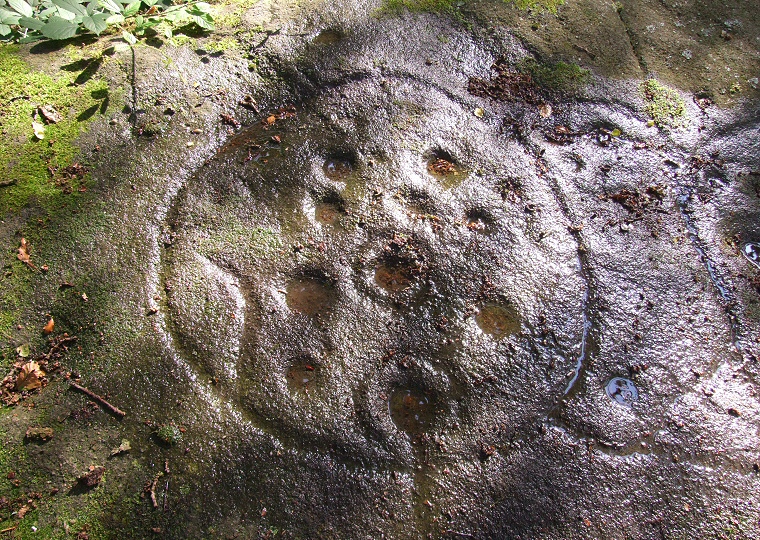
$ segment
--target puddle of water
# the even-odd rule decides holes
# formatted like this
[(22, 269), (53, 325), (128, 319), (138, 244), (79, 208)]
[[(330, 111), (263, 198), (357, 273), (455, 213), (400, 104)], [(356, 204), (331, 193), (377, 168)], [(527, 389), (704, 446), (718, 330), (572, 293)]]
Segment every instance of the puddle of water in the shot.
[(412, 282), (412, 270), (408, 266), (400, 265), (381, 264), (376, 268), (374, 278), (376, 283), (382, 288), (391, 293), (399, 292), (410, 287)]
[(297, 361), (286, 370), (286, 379), (289, 390), (293, 393), (299, 393), (308, 394), (311, 388), (313, 388), (317, 383), (320, 367), (314, 363), (302, 359)]
[(435, 409), (434, 404), (426, 394), (418, 389), (403, 387), (395, 390), (391, 395), (389, 399), (389, 409), (391, 417), (395, 425), (401, 430), (411, 436), (418, 435), (425, 431), (432, 424), (435, 419)]
[(760, 268), (760, 244), (754, 243), (746, 243), (742, 251), (744, 255), (752, 264), (758, 268)]
[[(567, 396), (573, 388), (580, 376), (586, 356), (587, 340), (591, 325), (588, 315), (589, 292), (587, 288), (584, 294), (582, 309), (583, 313), (583, 332), (581, 338), (581, 348), (578, 358), (577, 358), (573, 376), (568, 385), (563, 393), (563, 395)], [(581, 260), (580, 264), (583, 269), (583, 264)]]
[(319, 281), (313, 280), (294, 280), (287, 285), (286, 292), (286, 305), (293, 311), (302, 313), (311, 316), (327, 311), (330, 307), (331, 303), (331, 293), (327, 285)]
[(313, 42), (316, 44), (322, 44), (327, 45), (336, 43), (340, 41), (343, 36), (339, 32), (332, 30), (323, 30), (314, 38)]
[(627, 379), (619, 377), (615, 377), (609, 381), (605, 388), (605, 391), (608, 397), (620, 405), (631, 407), (634, 402), (638, 400), (638, 391), (633, 382)]
[(328, 225), (336, 225), (342, 213), (338, 207), (331, 203), (323, 202), (317, 204), (315, 208), (315, 219), (320, 223)]
[(482, 307), (476, 315), (475, 320), (480, 329), (485, 333), (491, 335), (496, 339), (500, 339), (508, 335), (519, 334), (521, 325), (519, 316), (513, 308), (507, 308), (497, 305), (487, 305)]
[(352, 164), (348, 160), (337, 158), (328, 158), (323, 165), (323, 173), (331, 180), (343, 181), (350, 176), (353, 170)]

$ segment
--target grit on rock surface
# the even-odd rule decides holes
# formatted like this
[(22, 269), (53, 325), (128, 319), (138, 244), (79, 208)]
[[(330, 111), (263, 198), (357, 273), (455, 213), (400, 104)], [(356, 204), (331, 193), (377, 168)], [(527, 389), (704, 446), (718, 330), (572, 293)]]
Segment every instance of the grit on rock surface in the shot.
[[(254, 5), (242, 17), (239, 49), (215, 55), (198, 48), (145, 45), (115, 53), (121, 62), (103, 71), (112, 88), (122, 88), (126, 108), (96, 121), (80, 142), (94, 181), (90, 203), (76, 215), (57, 219), (61, 239), (37, 248), (51, 269), (30, 281), (34, 303), (22, 322), (32, 327), (44, 312), (55, 316), (58, 331), (80, 335), (61, 362), (84, 384), (127, 412), (124, 420), (88, 404), (60, 375), (0, 418), (11, 453), (1, 456), (13, 495), (42, 492), (32, 516), (18, 522), (52, 537), (153, 538), (498, 538), (553, 539), (760, 538), (760, 400), (758, 396), (760, 321), (760, 150), (758, 18), (734, 1), (721, 15), (708, 3), (566, 1), (555, 14), (493, 2), (465, 3), (442, 14), (395, 12), (378, 4)], [(659, 118), (642, 84), (648, 78), (673, 86), (681, 111)], [(5, 244), (16, 248), (24, 217), (7, 215), (0, 229)], [(29, 425), (54, 427), (50, 441), (23, 442)], [(106, 466), (102, 481), (76, 480), (92, 465)], [(2, 336), (4, 347), (19, 347), (27, 335)], [(32, 50), (23, 57), (41, 70), (45, 61)]]

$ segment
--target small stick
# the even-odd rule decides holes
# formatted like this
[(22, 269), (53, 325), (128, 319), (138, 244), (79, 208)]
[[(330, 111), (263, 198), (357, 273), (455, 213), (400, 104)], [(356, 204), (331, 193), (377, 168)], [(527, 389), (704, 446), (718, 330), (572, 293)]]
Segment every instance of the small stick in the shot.
[(76, 390), (86, 395), (97, 402), (102, 406), (107, 409), (114, 414), (121, 418), (123, 418), (126, 414), (126, 413), (108, 402), (107, 400), (84, 387), (70, 380), (70, 386)]
[(1, 530), (0, 533), (1, 534), (13, 531), (13, 530), (17, 529), (17, 526), (12, 526), (14, 527), (11, 527)]
[(48, 353), (44, 355), (42, 359), (48, 361), (62, 348), (69, 343), (77, 341), (77, 336), (68, 336), (68, 334), (63, 334), (63, 335), (55, 339), (51, 348)]
[(159, 473), (155, 475), (150, 488), (150, 498), (154, 509), (159, 507), (156, 496), (156, 489), (157, 483), (159, 479), (163, 474), (159, 472)]

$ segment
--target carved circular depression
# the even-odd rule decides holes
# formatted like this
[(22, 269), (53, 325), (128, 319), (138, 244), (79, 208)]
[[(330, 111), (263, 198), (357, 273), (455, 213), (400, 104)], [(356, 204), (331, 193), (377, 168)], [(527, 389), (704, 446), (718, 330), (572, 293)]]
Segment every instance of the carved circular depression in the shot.
[(378, 266), (375, 271), (374, 278), (375, 282), (383, 289), (391, 293), (399, 292), (410, 287), (413, 280), (413, 271), (411, 267), (402, 263), (395, 264), (383, 263)]
[(428, 162), (427, 168), (429, 173), (437, 177), (443, 177), (456, 176), (460, 174), (458, 167), (454, 163), (449, 156), (439, 155), (434, 155)]
[(286, 305), (293, 311), (312, 316), (325, 312), (330, 308), (332, 297), (332, 292), (330, 287), (326, 284), (320, 281), (312, 279), (299, 279), (290, 282), (287, 286), (286, 291)]
[(285, 376), (288, 388), (292, 394), (308, 394), (317, 384), (317, 380), (321, 367), (308, 359), (297, 359), (286, 369)]
[(432, 425), (435, 419), (435, 403), (429, 394), (419, 389), (411, 387), (402, 387), (394, 390), (389, 399), (389, 410), (392, 419), (397, 428), (412, 436), (422, 433)]
[(323, 165), (323, 173), (329, 178), (333, 180), (344, 180), (353, 172), (353, 166), (348, 160), (339, 158), (328, 158)]
[(476, 322), (479, 328), (485, 333), (491, 335), (496, 339), (500, 339), (508, 335), (518, 334), (520, 331), (520, 321), (519, 316), (513, 308), (509, 307), (503, 307), (499, 305), (486, 305), (479, 310), (475, 317)]
[(343, 37), (338, 31), (327, 29), (322, 31), (314, 38), (313, 42), (316, 44), (328, 45), (336, 43), (340, 41)]
[(315, 210), (315, 219), (320, 223), (328, 225), (335, 225), (338, 221), (342, 212), (335, 204), (327, 202), (321, 202), (316, 205)]

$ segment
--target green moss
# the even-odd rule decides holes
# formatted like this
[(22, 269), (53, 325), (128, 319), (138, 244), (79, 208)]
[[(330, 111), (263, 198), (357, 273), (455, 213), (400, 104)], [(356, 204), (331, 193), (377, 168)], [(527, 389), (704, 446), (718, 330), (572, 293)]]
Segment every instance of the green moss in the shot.
[(235, 12), (219, 15), (215, 17), (215, 22), (218, 28), (228, 28), (233, 29), (241, 25), (242, 17), (241, 19), (242, 13), (236, 10)]
[(553, 63), (540, 63), (533, 60), (527, 60), (520, 67), (520, 71), (529, 73), (537, 85), (550, 90), (568, 92), (576, 91), (587, 84), (590, 79), (590, 71), (582, 68), (576, 64), (572, 63), (559, 62)]
[(229, 4), (238, 6), (246, 10), (251, 8), (259, 2), (259, 0), (229, 0)]
[(652, 119), (652, 123), (661, 128), (666, 126), (675, 127), (683, 125), (686, 119), (686, 115), (685, 102), (674, 89), (664, 86), (654, 79), (650, 79), (642, 83), (641, 87), (646, 104), (645, 110)]
[(175, 34), (168, 40), (172, 45), (176, 47), (181, 47), (185, 45), (189, 45), (189, 46), (194, 49), (196, 40), (189, 36), (182, 34)]
[[(0, 278), (0, 342), (10, 342), (13, 337), (16, 325), (21, 321), (24, 310), (29, 308), (32, 295), (32, 282), (34, 278), (34, 272), (16, 259), (14, 250), (8, 254), (9, 263), (5, 267)], [(33, 243), (32, 260), (34, 260), (35, 252)]]
[(389, 15), (398, 14), (406, 10), (413, 13), (423, 13), (421, 12), (452, 14), (458, 13), (458, 7), (464, 3), (457, 0), (386, 0), (382, 6), (377, 12), (378, 15)]
[[(80, 180), (68, 180), (65, 186), (55, 184), (56, 170), (65, 168), (75, 163), (78, 151), (74, 144), (87, 122), (99, 112), (104, 113), (108, 103), (108, 91), (105, 82), (92, 80), (77, 81), (85, 72), (63, 71), (57, 78), (31, 69), (18, 57), (18, 46), (0, 45), (0, 124), (3, 128), (0, 143), (0, 179), (14, 184), (0, 189), (0, 214), (26, 206), (33, 202), (47, 208), (57, 208), (65, 198), (65, 192), (69, 191), (76, 195)], [(38, 107), (51, 105), (63, 117), (59, 122), (45, 126), (44, 140), (35, 139), (32, 122), (44, 123), (38, 112)]]
[[(439, 13), (453, 15), (458, 19), (463, 20), (460, 10), (465, 4), (465, 0), (385, 0), (381, 8), (376, 11), (376, 15), (396, 15), (406, 10), (413, 13)], [(538, 11), (546, 11), (556, 14), (559, 6), (564, 4), (566, 0), (505, 0), (513, 3), (520, 9)]]
[(547, 11), (556, 14), (559, 6), (563, 5), (566, 0), (511, 0), (519, 9), (541, 11)]
[(162, 442), (168, 445), (172, 445), (176, 444), (181, 441), (182, 437), (182, 433), (178, 427), (171, 424), (167, 424), (160, 427), (156, 432), (156, 437)]
[(240, 44), (236, 39), (229, 37), (216, 40), (210, 40), (203, 44), (203, 48), (207, 51), (212, 53), (223, 52), (231, 50), (236, 50), (240, 48)]

